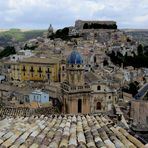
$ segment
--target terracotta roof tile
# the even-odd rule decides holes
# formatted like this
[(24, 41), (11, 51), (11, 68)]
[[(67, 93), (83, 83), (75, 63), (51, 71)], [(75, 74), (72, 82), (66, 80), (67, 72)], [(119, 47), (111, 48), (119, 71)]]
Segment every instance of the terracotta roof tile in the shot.
[(95, 147), (102, 148), (143, 148), (144, 146), (140, 141), (131, 135), (124, 129), (114, 124), (112, 120), (108, 116), (102, 115), (50, 115), (47, 117), (43, 115), (39, 116), (32, 116), (30, 117), (18, 117), (14, 118), (12, 117), (8, 117), (0, 121), (0, 125), (6, 124), (5, 126), (1, 126), (0, 131), (0, 146), (5, 147), (18, 148), (41, 148), (39, 147), (46, 148), (97, 148)]

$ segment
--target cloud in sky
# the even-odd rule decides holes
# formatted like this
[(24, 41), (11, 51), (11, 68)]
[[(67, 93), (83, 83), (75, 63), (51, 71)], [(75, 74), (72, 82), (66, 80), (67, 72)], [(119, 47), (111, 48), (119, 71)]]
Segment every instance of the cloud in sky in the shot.
[(73, 25), (76, 19), (97, 20), (113, 20), (117, 21), (119, 28), (148, 28), (148, 0), (0, 0), (0, 28), (12, 28), (16, 27), (19, 28), (48, 28), (50, 22), (56, 28), (58, 28), (66, 26)]

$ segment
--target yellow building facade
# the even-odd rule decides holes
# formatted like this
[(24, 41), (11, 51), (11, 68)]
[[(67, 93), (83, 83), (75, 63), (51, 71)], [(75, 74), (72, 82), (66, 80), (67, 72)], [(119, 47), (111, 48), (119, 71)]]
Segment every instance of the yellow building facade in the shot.
[(28, 58), (26, 59), (21, 61), (17, 63), (12, 63), (10, 69), (10, 77), (12, 80), (29, 81), (45, 81), (58, 82), (59, 80), (59, 60), (57, 59), (38, 58), (37, 58)]

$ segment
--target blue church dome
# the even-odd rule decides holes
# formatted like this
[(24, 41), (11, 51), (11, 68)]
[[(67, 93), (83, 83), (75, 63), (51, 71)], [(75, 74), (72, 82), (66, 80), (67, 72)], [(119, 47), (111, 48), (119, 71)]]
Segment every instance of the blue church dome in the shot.
[(67, 60), (67, 64), (83, 64), (83, 60), (81, 55), (80, 54), (77, 50), (73, 50), (69, 56), (68, 56)]

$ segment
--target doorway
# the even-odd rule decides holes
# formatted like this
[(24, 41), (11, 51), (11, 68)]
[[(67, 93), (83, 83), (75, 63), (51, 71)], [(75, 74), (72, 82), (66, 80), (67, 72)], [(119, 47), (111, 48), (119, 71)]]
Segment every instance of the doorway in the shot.
[(82, 111), (82, 100), (80, 98), (78, 101), (78, 113), (81, 113)]
[(97, 102), (96, 106), (96, 110), (101, 110), (101, 102)]

